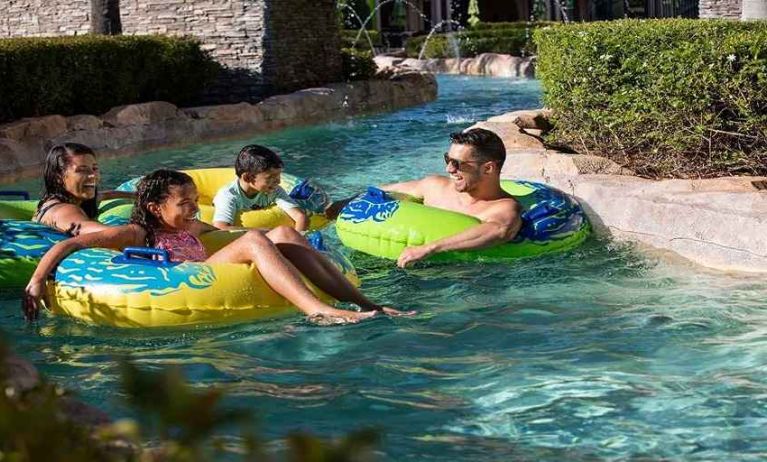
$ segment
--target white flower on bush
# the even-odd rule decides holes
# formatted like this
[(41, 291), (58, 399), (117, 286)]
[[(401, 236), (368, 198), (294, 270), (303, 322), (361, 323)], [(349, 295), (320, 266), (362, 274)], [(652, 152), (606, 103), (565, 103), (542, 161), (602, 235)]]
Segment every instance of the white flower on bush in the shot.
[(732, 54), (729, 54), (726, 59), (730, 62), (734, 62), (737, 58), (736, 55)]
[(587, 70), (588, 72), (592, 72), (594, 70), (593, 66), (589, 66)]
[(613, 55), (609, 54), (603, 54), (598, 58), (601, 60), (609, 60), (613, 58)]

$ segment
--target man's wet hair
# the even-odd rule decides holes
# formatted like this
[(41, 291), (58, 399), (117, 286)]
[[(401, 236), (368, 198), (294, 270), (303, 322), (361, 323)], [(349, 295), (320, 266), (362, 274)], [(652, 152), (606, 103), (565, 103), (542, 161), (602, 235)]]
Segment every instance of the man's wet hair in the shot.
[(492, 131), (480, 128), (475, 128), (460, 132), (452, 133), (450, 136), (451, 143), (472, 146), (475, 154), (478, 159), (483, 162), (492, 161), (497, 163), (499, 171), (502, 167), (506, 158), (506, 151), (505, 146), (501, 138)]
[(235, 171), (237, 176), (241, 177), (246, 174), (255, 175), (271, 169), (279, 169), (283, 168), (283, 162), (275, 152), (266, 147), (258, 145), (247, 145), (241, 149), (235, 163)]

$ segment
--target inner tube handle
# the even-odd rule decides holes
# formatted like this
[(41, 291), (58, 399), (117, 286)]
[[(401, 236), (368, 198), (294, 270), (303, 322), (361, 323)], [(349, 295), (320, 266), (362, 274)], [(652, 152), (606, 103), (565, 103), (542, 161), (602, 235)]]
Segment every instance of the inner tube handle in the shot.
[(122, 254), (114, 258), (112, 262), (121, 264), (132, 263), (154, 266), (171, 266), (172, 264), (169, 253), (166, 249), (162, 249), (143, 247), (128, 247), (124, 249)]
[(30, 195), (28, 191), (16, 190), (9, 190), (5, 191), (0, 191), (0, 196), (15, 196), (22, 197), (24, 201), (25, 200), (30, 200)]

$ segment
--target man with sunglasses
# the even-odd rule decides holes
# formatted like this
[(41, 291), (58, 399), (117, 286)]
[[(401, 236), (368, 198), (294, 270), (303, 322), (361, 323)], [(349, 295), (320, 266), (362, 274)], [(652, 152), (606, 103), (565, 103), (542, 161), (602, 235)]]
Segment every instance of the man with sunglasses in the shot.
[[(521, 208), (519, 203), (500, 187), (500, 172), (506, 157), (506, 151), (502, 140), (494, 132), (476, 127), (461, 133), (454, 133), (450, 136), (451, 144), (449, 151), (444, 156), (448, 176), (429, 176), (423, 179), (381, 186), (383, 190), (407, 194), (423, 200), (425, 205), (474, 216), (482, 222), (478, 225), (459, 233), (424, 245), (405, 248), (398, 258), (397, 265), (403, 268), (410, 264), (441, 252), (473, 249), (487, 247), (508, 241), (515, 237), (521, 226)], [(331, 208), (338, 210), (335, 203)]]

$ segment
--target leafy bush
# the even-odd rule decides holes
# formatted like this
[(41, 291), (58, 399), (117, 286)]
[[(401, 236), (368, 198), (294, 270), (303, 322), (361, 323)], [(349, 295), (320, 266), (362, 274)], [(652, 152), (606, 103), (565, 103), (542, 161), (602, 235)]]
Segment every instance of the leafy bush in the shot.
[(181, 105), (194, 101), (204, 87), (215, 78), (220, 67), (200, 47), (195, 39), (155, 36), (81, 36), (75, 37), (0, 39), (0, 121), (50, 114), (102, 113), (114, 106), (156, 100), (162, 100)]
[(767, 174), (767, 22), (671, 20), (628, 20), (561, 26), (537, 30), (534, 37), (539, 49), (536, 72), (543, 84), (545, 105), (553, 109), (555, 129), (549, 140), (568, 144), (581, 151), (601, 153), (642, 175), (652, 177), (705, 177), (740, 174)]
[[(406, 46), (407, 56), (413, 58), (418, 58), (427, 38), (428, 42), (423, 54), (423, 58), (454, 58), (458, 55), (463, 58), (476, 56), (483, 53), (492, 53), (509, 54), (515, 56), (527, 56), (537, 53), (532, 38), (532, 30), (550, 23), (533, 23), (519, 22), (517, 23), (481, 23), (471, 29), (447, 34), (435, 34), (430, 37), (424, 35), (408, 39)], [(490, 24), (499, 24), (494, 27), (485, 27)]]
[[(370, 51), (370, 44), (367, 38), (365, 30), (359, 36), (359, 40), (355, 40), (360, 30), (342, 30), (341, 33), (342, 46), (345, 48), (356, 48)], [(367, 30), (367, 34), (368, 34), (374, 47), (381, 47), (382, 45), (381, 36), (378, 30)]]
[(558, 24), (557, 22), (545, 21), (539, 21), (531, 22), (520, 21), (516, 22), (481, 22), (470, 28), (474, 31), (483, 30), (515, 29), (524, 29), (529, 26), (535, 28), (548, 26)]
[(376, 74), (377, 70), (377, 66), (374, 61), (371, 51), (362, 50), (353, 48), (344, 48), (341, 50), (342, 58), (343, 77), (345, 81), (366, 80), (373, 78)]

